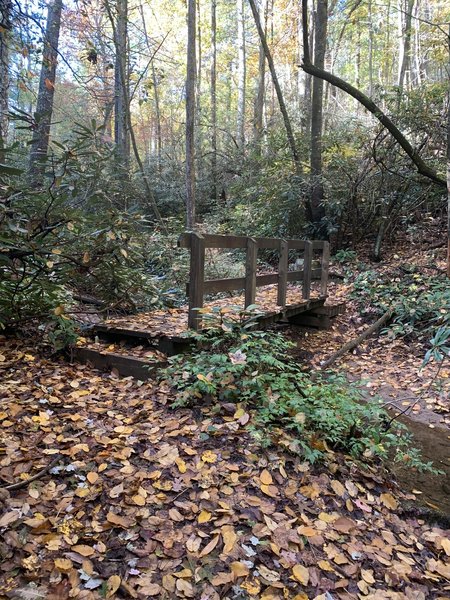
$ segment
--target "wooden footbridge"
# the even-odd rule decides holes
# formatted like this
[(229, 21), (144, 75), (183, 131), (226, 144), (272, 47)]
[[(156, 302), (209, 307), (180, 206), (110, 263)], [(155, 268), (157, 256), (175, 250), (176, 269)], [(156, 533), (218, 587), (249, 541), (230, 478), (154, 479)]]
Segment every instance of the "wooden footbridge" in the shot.
[[(328, 328), (333, 318), (344, 311), (344, 305), (326, 305), (329, 273), (329, 244), (325, 241), (313, 241), (290, 239), (185, 233), (179, 237), (178, 246), (190, 250), (190, 268), (187, 288), (188, 304), (178, 309), (168, 309), (115, 318), (94, 326), (89, 333), (89, 338), (83, 338), (73, 350), (73, 356), (77, 359), (103, 369), (115, 369), (119, 375), (148, 379), (159, 366), (164, 364), (166, 356), (176, 354), (189, 348), (194, 341), (192, 331), (199, 331), (203, 326), (202, 317), (207, 310), (216, 311), (240, 304), (243, 309), (256, 304), (260, 309), (255, 321), (257, 326), (266, 327), (273, 323), (280, 322), (311, 327)], [(237, 278), (205, 279), (206, 251), (229, 250), (245, 251), (245, 275)], [(279, 254), (277, 269), (261, 273), (258, 269), (258, 254), (265, 251)], [(243, 295), (230, 298), (223, 295), (240, 291)], [(264, 295), (258, 291), (264, 287)], [(295, 255), (295, 261), (290, 260)]]

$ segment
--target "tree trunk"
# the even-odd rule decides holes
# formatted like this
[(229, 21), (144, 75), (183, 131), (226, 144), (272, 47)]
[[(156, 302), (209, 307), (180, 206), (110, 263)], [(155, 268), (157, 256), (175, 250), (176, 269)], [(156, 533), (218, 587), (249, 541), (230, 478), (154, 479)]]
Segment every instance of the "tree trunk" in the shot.
[(244, 0), (237, 0), (237, 34), (238, 56), (238, 66), (237, 73), (238, 85), (237, 122), (237, 140), (240, 148), (244, 150), (245, 144), (245, 116), (246, 94), (246, 52), (245, 29), (245, 7)]
[(38, 123), (32, 139), (30, 150), (29, 169), (29, 176), (33, 184), (37, 186), (42, 185), (45, 169), (45, 163), (48, 151), (53, 106), (58, 49), (62, 7), (62, 0), (55, 0), (49, 5), (46, 29), (44, 40), (43, 55), (36, 109), (36, 113), (38, 117)]
[(10, 33), (12, 26), (11, 20), (12, 4), (12, 0), (3, 0), (1, 3), (0, 56), (0, 161), (4, 162), (4, 154), (3, 149), (7, 146), (7, 142), (9, 121), (8, 115), (9, 105), (9, 86), (10, 82), (9, 75), (9, 51)]
[(187, 52), (186, 106), (186, 225), (188, 230), (194, 229), (195, 225), (195, 127), (196, 85), (196, 0), (188, 0), (188, 29)]
[[(324, 234), (322, 230), (321, 222), (325, 215), (325, 211), (323, 203), (324, 199), (324, 191), (322, 177), (322, 136), (323, 114), (323, 94), (324, 82), (322, 78), (314, 77), (313, 82), (313, 86), (311, 120), (311, 150), (310, 159), (312, 186), (311, 187), (310, 214), (309, 216), (311, 221), (320, 235)], [(315, 41), (314, 64), (320, 69), (324, 69), (326, 46), (327, 24), (328, 17), (327, 12), (327, 0), (318, 0), (316, 15)]]
[(128, 0), (116, 0), (116, 25), (114, 41), (115, 49), (115, 114), (114, 129), (116, 149), (118, 160), (124, 170), (128, 175), (130, 156), (130, 143), (129, 130), (127, 122), (127, 113), (130, 107), (126, 104), (129, 97), (128, 48)]
[(202, 119), (201, 90), (202, 66), (202, 40), (201, 23), (200, 0), (197, 0), (196, 15), (197, 37), (196, 41), (197, 43), (197, 66), (196, 89), (196, 109), (195, 114), (196, 146), (196, 150), (195, 154), (196, 158), (196, 166), (198, 177), (202, 178), (203, 165), (202, 154), (203, 139), (201, 123)]
[(406, 74), (409, 73), (411, 66), (411, 46), (412, 24), (412, 15), (414, 8), (414, 0), (408, 0), (406, 11), (403, 38), (403, 45), (401, 53), (401, 61), (399, 61), (399, 68), (398, 87), (402, 90), (404, 86)]
[[(450, 279), (450, 77), (449, 80), (448, 94), (447, 111), (447, 208), (448, 212), (447, 219), (448, 217), (447, 226), (447, 275)], [(450, 74), (450, 26), (449, 24), (448, 43), (448, 68)]]
[[(265, 66), (266, 62), (265, 58), (264, 49), (260, 42), (259, 53), (258, 74), (258, 78), (254, 112), (254, 141), (256, 146), (257, 154), (261, 155), (261, 144), (263, 129), (264, 103), (265, 95)], [(264, 34), (267, 35), (267, 0), (261, 0), (259, 11), (260, 15), (264, 20)]]
[(211, 0), (211, 51), (212, 55), (211, 60), (211, 74), (210, 72), (211, 84), (210, 88), (211, 102), (211, 166), (212, 184), (211, 197), (215, 202), (217, 199), (217, 99), (216, 95), (217, 81), (217, 33), (216, 10), (216, 4), (217, 0)]

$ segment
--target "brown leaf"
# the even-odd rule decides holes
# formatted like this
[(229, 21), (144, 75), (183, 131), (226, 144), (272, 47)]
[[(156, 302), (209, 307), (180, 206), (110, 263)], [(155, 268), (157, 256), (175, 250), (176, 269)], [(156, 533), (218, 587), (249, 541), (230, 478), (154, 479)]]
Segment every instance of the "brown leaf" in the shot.
[(119, 588), (121, 584), (121, 577), (117, 575), (113, 575), (108, 578), (106, 586), (106, 598), (112, 598)]
[(213, 551), (217, 545), (220, 537), (219, 535), (215, 535), (211, 540), (204, 548), (199, 554), (199, 558), (201, 558), (207, 555)]

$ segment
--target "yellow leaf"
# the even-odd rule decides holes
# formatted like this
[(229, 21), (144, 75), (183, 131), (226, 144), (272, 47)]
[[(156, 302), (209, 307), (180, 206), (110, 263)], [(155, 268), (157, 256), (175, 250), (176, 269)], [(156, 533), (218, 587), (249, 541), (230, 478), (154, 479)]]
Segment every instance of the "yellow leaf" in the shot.
[(317, 564), (318, 564), (319, 568), (325, 571), (334, 572), (334, 568), (332, 566), (328, 561), (324, 560), (320, 560)]
[(108, 578), (106, 588), (106, 598), (110, 598), (116, 593), (119, 588), (121, 584), (121, 577), (117, 575), (113, 575)]
[(249, 569), (245, 564), (241, 562), (236, 561), (231, 563), (230, 567), (234, 578), (235, 579), (239, 577), (246, 577), (249, 573)]
[(175, 461), (177, 465), (179, 472), (182, 474), (186, 473), (187, 468), (184, 460), (180, 458), (176, 458)]
[(380, 495), (380, 499), (383, 505), (388, 508), (392, 510), (394, 510), (397, 508), (398, 504), (396, 500), (391, 494), (388, 493), (384, 493)]
[(146, 499), (142, 496), (139, 494), (137, 494), (133, 496), (132, 495), (132, 499), (135, 504), (139, 506), (145, 506), (146, 502)]
[(237, 540), (237, 536), (232, 525), (224, 525), (221, 529), (224, 545), (223, 554), (229, 554), (233, 549)]
[(72, 569), (73, 565), (72, 561), (69, 559), (61, 558), (57, 558), (59, 559), (55, 559), (54, 563), (56, 568), (60, 571), (65, 572), (69, 571)]
[(441, 545), (447, 556), (450, 556), (450, 539), (448, 538), (443, 538), (440, 540), (441, 544)]
[(338, 496), (343, 497), (345, 493), (345, 488), (339, 481), (335, 480), (334, 479), (331, 483), (331, 486), (333, 490)]
[(211, 451), (209, 450), (208, 450), (203, 453), (201, 458), (203, 462), (208, 463), (215, 463), (217, 460), (217, 455)]
[(245, 413), (245, 410), (243, 408), (240, 408), (234, 413), (233, 417), (234, 419), (238, 419), (242, 417)]
[(54, 314), (57, 316), (60, 316), (65, 313), (64, 312), (65, 310), (63, 305), (58, 305), (54, 310)]
[(268, 470), (264, 469), (261, 473), (260, 475), (260, 479), (261, 483), (267, 486), (272, 484), (273, 483), (273, 479), (272, 476)]
[(198, 517), (198, 523), (200, 524), (208, 522), (211, 519), (212, 515), (211, 513), (205, 510), (202, 510)]
[(57, 248), (53, 248), (55, 249), (52, 249), (52, 254), (59, 255), (63, 254), (61, 253), (63, 252), (59, 249)]
[(76, 545), (71, 547), (71, 550), (85, 557), (92, 556), (95, 552), (95, 550), (91, 547), (87, 545)]
[(99, 475), (95, 472), (91, 471), (93, 472), (89, 472), (86, 477), (89, 483), (94, 484), (95, 484), (98, 479), (99, 479)]
[(295, 565), (292, 570), (294, 578), (303, 585), (307, 586), (309, 579), (309, 569), (302, 565)]

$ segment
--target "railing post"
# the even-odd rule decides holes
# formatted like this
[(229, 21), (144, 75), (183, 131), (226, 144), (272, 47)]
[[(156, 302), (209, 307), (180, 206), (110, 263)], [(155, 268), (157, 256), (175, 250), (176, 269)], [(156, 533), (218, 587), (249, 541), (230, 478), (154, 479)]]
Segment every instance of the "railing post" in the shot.
[(256, 296), (256, 283), (257, 261), (258, 244), (254, 238), (248, 238), (247, 242), (246, 261), (245, 293), (245, 308), (253, 304), (254, 304)]
[(305, 241), (304, 254), (303, 277), (303, 283), (302, 296), (304, 300), (309, 300), (310, 298), (312, 271), (313, 245), (312, 241)]
[(189, 298), (188, 328), (199, 330), (201, 326), (201, 316), (196, 309), (203, 308), (205, 249), (205, 242), (203, 236), (197, 233), (191, 233), (190, 248), (191, 253), (190, 258)]
[(277, 305), (284, 307), (286, 306), (287, 284), (288, 263), (289, 251), (289, 246), (286, 240), (282, 239), (280, 242), (280, 254), (278, 272), (278, 292)]
[(323, 244), (323, 248), (321, 266), (321, 296), (327, 296), (327, 289), (329, 273), (330, 251), (330, 243), (325, 241)]

